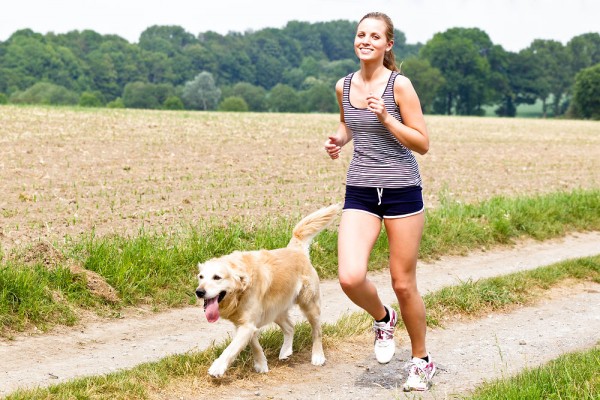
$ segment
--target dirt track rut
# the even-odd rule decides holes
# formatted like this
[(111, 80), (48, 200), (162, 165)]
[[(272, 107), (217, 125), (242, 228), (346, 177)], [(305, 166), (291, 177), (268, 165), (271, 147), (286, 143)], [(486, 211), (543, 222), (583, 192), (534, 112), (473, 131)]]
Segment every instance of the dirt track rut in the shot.
[[(37, 336), (19, 337), (13, 341), (0, 341), (0, 395), (5, 395), (18, 388), (51, 385), (85, 375), (103, 374), (173, 354), (202, 349), (213, 343), (221, 341), (234, 330), (230, 323), (222, 321), (209, 326), (199, 307), (190, 307), (166, 312), (88, 324), (82, 327)], [(580, 288), (574, 296), (567, 293), (534, 307), (527, 307), (509, 315), (498, 315), (467, 323), (456, 323), (441, 330), (432, 330), (428, 335), (428, 345), (443, 369), (436, 380), (435, 393), (443, 397), (458, 390), (457, 386), (472, 386), (484, 379), (512, 372), (526, 366), (537, 365), (565, 352), (592, 346), (600, 340), (600, 318), (595, 311), (600, 305), (599, 285), (588, 285)], [(600, 254), (600, 232), (577, 234), (546, 242), (527, 241), (513, 247), (475, 253), (464, 257), (446, 257), (431, 263), (420, 263), (418, 270), (420, 290), (425, 293), (469, 279), (478, 279), (530, 269), (568, 259)], [(359, 393), (386, 398), (392, 396), (394, 389), (382, 388), (377, 380), (360, 379), (361, 375), (374, 375), (380, 366), (372, 363), (369, 347), (362, 354), (358, 345), (354, 363), (330, 362), (318, 374), (324, 383), (328, 374), (337, 381), (346, 373), (347, 383), (315, 385), (310, 398), (329, 398), (337, 394)], [(333, 322), (343, 314), (358, 310), (343, 294), (335, 281), (323, 281), (323, 322)], [(395, 302), (387, 273), (371, 274), (379, 289), (382, 299), (387, 302)], [(290, 382), (291, 388), (272, 386), (258, 393), (276, 398), (303, 398)], [(478, 360), (477, 373), (465, 378), (458, 378), (467, 360)], [(407, 356), (405, 346), (399, 349), (396, 359), (386, 367), (394, 371)], [(309, 370), (310, 363), (296, 367)], [(221, 395), (227, 396), (227, 387), (223, 387)], [(247, 396), (256, 396), (257, 391), (250, 391)]]

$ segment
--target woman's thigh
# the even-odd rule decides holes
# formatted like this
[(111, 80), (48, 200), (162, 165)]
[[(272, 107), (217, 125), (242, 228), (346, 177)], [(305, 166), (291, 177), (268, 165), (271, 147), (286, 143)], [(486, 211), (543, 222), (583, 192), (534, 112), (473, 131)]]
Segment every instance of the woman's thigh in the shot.
[(369, 257), (374, 245), (381, 230), (381, 220), (377, 217), (371, 214), (355, 210), (345, 210), (342, 214), (339, 227), (338, 236), (338, 253), (339, 273), (340, 277), (350, 277), (362, 279), (366, 276)]
[(401, 280), (407, 283), (416, 283), (416, 268), (419, 248), (424, 226), (424, 213), (422, 212), (417, 214), (402, 218), (385, 219), (384, 222), (389, 243), (390, 259), (390, 272), (393, 280)]

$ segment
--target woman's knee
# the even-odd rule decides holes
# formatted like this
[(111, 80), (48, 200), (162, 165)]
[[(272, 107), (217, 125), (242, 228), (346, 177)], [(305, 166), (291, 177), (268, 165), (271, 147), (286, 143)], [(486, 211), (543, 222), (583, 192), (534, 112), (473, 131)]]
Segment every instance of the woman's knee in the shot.
[(353, 290), (363, 285), (366, 280), (366, 276), (362, 274), (342, 273), (340, 272), (338, 275), (340, 285), (345, 292)]
[(408, 300), (414, 296), (420, 296), (417, 287), (416, 282), (409, 281), (405, 280), (394, 280), (392, 283), (393, 289), (399, 301)]

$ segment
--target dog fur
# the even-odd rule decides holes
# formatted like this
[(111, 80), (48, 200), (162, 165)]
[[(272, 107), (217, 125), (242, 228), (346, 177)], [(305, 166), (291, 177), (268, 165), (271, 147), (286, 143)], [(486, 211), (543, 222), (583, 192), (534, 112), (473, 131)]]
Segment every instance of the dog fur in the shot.
[(317, 210), (300, 221), (293, 230), (291, 239), (287, 247), (273, 250), (239, 251), (217, 258), (199, 264), (198, 285), (196, 292), (197, 297), (203, 299), (206, 317), (209, 322), (215, 322), (221, 317), (229, 320), (236, 326), (236, 332), (231, 342), (223, 352), (213, 363), (207, 372), (214, 377), (222, 377), (226, 370), (244, 348), (250, 343), (255, 370), (260, 373), (268, 372), (267, 361), (258, 340), (258, 329), (273, 322), (279, 325), (283, 332), (284, 340), (278, 359), (287, 359), (292, 353), (294, 326), (288, 311), (297, 303), (312, 327), (312, 356), (311, 361), (313, 365), (323, 365), (326, 361), (322, 345), (322, 334), (320, 322), (320, 297), (319, 278), (309, 259), (309, 248), (313, 238), (330, 224), (342, 207), (339, 203)]

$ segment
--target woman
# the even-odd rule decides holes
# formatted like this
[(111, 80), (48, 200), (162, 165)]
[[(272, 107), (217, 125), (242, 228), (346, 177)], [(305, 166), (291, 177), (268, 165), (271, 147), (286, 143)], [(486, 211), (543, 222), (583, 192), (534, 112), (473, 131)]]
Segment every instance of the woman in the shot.
[(329, 137), (325, 144), (325, 149), (333, 160), (339, 158), (342, 147), (354, 139), (354, 152), (347, 174), (344, 211), (340, 222), (338, 240), (339, 279), (342, 289), (353, 302), (368, 312), (374, 319), (376, 359), (381, 363), (388, 363), (395, 353), (394, 328), (397, 322), (397, 314), (390, 306), (382, 304), (375, 287), (367, 278), (368, 259), (379, 234), (383, 222), (388, 236), (392, 285), (400, 306), (400, 311), (411, 341), (412, 358), (408, 363), (408, 377), (403, 390), (428, 390), (436, 368), (425, 346), (426, 327), (424, 303), (417, 289), (416, 276), (417, 257), (424, 224), (424, 210), (419, 169), (412, 151), (425, 155), (429, 148), (428, 134), (418, 97), (409, 79), (399, 74), (392, 49), (394, 27), (389, 17), (381, 13), (369, 13), (359, 22), (354, 43), (355, 52), (360, 61), (360, 70), (339, 80), (336, 85), (336, 92), (341, 112), (339, 126), (335, 135)]

